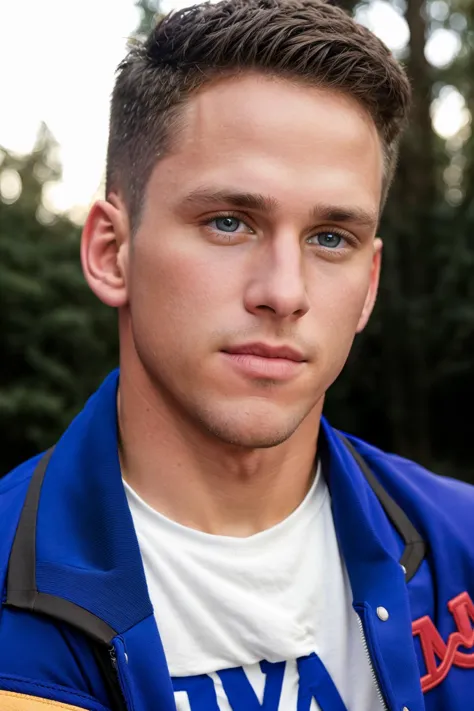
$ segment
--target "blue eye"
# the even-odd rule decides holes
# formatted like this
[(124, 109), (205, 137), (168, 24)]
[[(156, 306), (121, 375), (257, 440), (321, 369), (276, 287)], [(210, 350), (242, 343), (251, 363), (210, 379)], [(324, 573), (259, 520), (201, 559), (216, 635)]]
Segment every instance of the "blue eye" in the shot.
[(328, 231), (329, 232), (321, 232), (315, 236), (319, 245), (329, 249), (334, 249), (340, 246), (344, 239), (342, 236), (337, 233)]
[(216, 217), (212, 222), (214, 222), (216, 227), (219, 231), (231, 233), (237, 230), (241, 221), (241, 220), (231, 216)]

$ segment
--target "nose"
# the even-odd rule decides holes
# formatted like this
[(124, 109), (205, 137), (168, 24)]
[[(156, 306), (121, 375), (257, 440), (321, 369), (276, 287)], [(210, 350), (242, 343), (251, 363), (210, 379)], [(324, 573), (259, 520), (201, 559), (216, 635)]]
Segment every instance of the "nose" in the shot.
[(255, 261), (247, 287), (245, 295), (245, 308), (250, 312), (257, 315), (267, 312), (280, 319), (299, 319), (308, 312), (310, 306), (306, 287), (304, 271), (304, 257), (299, 239), (291, 235), (284, 235), (269, 242), (254, 255)]

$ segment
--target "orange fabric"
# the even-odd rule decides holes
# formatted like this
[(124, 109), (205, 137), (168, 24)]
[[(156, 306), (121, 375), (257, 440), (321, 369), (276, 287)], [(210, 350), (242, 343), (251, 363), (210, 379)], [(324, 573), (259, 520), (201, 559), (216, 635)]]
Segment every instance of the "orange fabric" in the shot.
[(35, 697), (8, 691), (4, 691), (0, 690), (0, 711), (86, 711), (85, 707), (79, 707), (39, 697)]

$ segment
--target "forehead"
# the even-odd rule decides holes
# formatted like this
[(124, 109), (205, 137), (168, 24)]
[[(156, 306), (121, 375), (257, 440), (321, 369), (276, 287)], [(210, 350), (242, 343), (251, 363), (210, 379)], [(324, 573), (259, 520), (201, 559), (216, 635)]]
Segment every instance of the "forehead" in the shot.
[(187, 187), (194, 189), (201, 184), (218, 184), (232, 179), (232, 185), (259, 190), (268, 194), (286, 192), (288, 198), (312, 194), (312, 198), (327, 200), (340, 199), (342, 193), (345, 200), (372, 203), (369, 207), (379, 203), (383, 176), (383, 157), (381, 143), (373, 120), (363, 107), (351, 97), (330, 89), (313, 87), (285, 79), (256, 74), (245, 74), (238, 77), (220, 79), (203, 88), (191, 97), (184, 109), (180, 128), (174, 147), (169, 154), (158, 162), (155, 173), (173, 183), (178, 191)]

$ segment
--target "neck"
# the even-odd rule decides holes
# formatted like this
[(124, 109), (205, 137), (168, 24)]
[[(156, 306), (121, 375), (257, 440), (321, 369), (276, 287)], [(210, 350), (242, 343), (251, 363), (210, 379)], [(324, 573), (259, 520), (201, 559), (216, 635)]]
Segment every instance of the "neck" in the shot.
[(315, 465), (316, 448), (322, 404), (318, 404), (289, 439), (273, 448), (249, 450), (225, 443), (176, 412), (157, 395), (144, 376), (128, 375), (122, 369), (118, 399), (119, 427), (121, 440), (120, 455), (123, 477), (132, 488), (153, 508), (169, 518), (189, 527), (212, 534), (245, 537), (269, 528), (287, 517), (303, 500), (312, 483)]

